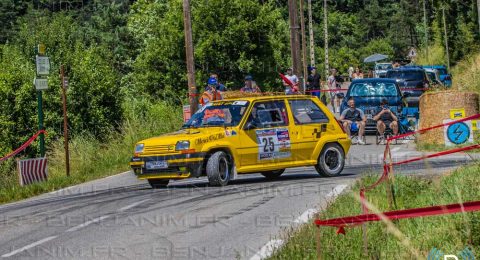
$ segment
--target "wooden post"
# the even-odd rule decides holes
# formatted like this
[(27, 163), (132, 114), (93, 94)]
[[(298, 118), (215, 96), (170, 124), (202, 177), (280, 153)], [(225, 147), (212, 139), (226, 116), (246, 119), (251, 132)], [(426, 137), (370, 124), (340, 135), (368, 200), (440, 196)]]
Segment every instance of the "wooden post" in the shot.
[(308, 75), (307, 68), (307, 59), (306, 40), (305, 28), (304, 9), (304, 5), (303, 7), (304, 0), (299, 0), (300, 2), (299, 8), (300, 8), (301, 28), (302, 49), (303, 75), (303, 93), (306, 93), (306, 83)]
[(427, 63), (429, 63), (429, 47), (428, 34), (427, 19), (426, 4), (426, 0), (423, 0), (423, 11), (424, 15), (423, 20), (425, 31), (425, 47)]
[(187, 76), (188, 84), (189, 96), (191, 115), (192, 115), (197, 111), (198, 107), (198, 98), (196, 85), (195, 80), (194, 53), (192, 36), (191, 21), (191, 17), (190, 4), (189, 0), (183, 0), (184, 29), (185, 37), (186, 58), (187, 68)]
[(445, 43), (446, 53), (447, 65), (449, 72), (450, 70), (450, 60), (449, 55), (448, 38), (447, 29), (446, 25), (445, 14), (445, 6), (442, 7), (443, 21), (444, 33)]
[(62, 94), (63, 110), (64, 124), (63, 129), (64, 127), (64, 139), (65, 159), (66, 175), (70, 177), (70, 172), (69, 153), (69, 147), (68, 128), (68, 124), (67, 107), (66, 103), (67, 103), (66, 91), (67, 85), (66, 79), (64, 73), (64, 68), (63, 63), (60, 67), (60, 71)]
[(314, 39), (313, 28), (313, 21), (312, 10), (312, 6), (311, 1), (313, 0), (308, 0), (308, 7), (309, 25), (309, 32), (310, 50), (310, 64), (314, 67), (316, 63), (315, 60)]
[(22, 186), (23, 186), (23, 182), (21, 174), (21, 160), (17, 158), (16, 160), (17, 166), (17, 172), (19, 180), (19, 185)]
[(290, 31), (290, 42), (291, 48), (292, 64), (293, 72), (296, 76), (301, 75), (301, 62), (300, 47), (299, 30), (300, 28), (298, 24), (298, 9), (296, 3), (297, 0), (288, 0), (289, 13)]
[(324, 45), (325, 51), (325, 67), (326, 75), (325, 79), (327, 79), (329, 75), (329, 61), (328, 42), (328, 17), (327, 4), (327, 0), (324, 0)]

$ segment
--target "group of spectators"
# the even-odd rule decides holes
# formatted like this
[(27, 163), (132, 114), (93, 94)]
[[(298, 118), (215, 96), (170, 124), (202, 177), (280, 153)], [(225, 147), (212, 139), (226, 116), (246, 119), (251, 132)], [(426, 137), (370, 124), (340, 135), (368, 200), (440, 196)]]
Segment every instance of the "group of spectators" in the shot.
[[(326, 105), (327, 98), (325, 93), (329, 92), (334, 112), (340, 113), (340, 103), (344, 96), (340, 91), (342, 85), (338, 82), (337, 69), (331, 69), (327, 82), (328, 90), (322, 92), (322, 81), (320, 75), (315, 67), (309, 67), (310, 72), (306, 84), (306, 92), (318, 97)], [(355, 106), (355, 100), (352, 98), (347, 102), (348, 108), (341, 112), (339, 119), (348, 135), (352, 138), (352, 133), (358, 134), (359, 137), (364, 136), (366, 121), (365, 112)], [(388, 101), (384, 99), (374, 115), (373, 120), (377, 122), (377, 129), (382, 142), (384, 142), (383, 137), (387, 128), (391, 129), (394, 135), (398, 134), (399, 125), (397, 116), (392, 112), (388, 106)], [(222, 93), (228, 90), (224, 84), (220, 83), (217, 74), (211, 74), (207, 82), (207, 85), (200, 99), (200, 104), (204, 105), (209, 102), (222, 99)], [(285, 88), (285, 94), (299, 94), (299, 78), (294, 74), (292, 69), (288, 68), (283, 76), (283, 85)], [(245, 77), (244, 86), (239, 90), (244, 93), (261, 93), (261, 90), (250, 74)], [(357, 66), (354, 70), (352, 66), (349, 69), (349, 75), (351, 79), (360, 79), (364, 77), (362, 72)], [(365, 144), (361, 137), (352, 140), (354, 143)]]

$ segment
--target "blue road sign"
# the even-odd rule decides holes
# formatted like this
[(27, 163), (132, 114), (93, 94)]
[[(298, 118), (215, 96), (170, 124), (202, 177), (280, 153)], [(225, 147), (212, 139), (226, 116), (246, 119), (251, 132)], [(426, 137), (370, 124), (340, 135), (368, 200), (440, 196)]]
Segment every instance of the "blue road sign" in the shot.
[(467, 142), (469, 140), (470, 136), (470, 129), (468, 125), (463, 122), (461, 122), (454, 124), (450, 125), (447, 129), (447, 136), (450, 142), (451, 142), (458, 145), (459, 144), (463, 144)]

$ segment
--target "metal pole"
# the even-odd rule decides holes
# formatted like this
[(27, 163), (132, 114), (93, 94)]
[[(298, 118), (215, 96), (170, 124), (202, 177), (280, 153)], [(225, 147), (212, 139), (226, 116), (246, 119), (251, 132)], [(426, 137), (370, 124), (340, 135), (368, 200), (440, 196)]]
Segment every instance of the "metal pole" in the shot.
[(324, 31), (325, 57), (325, 63), (326, 77), (324, 78), (328, 78), (329, 74), (329, 62), (328, 43), (328, 19), (327, 4), (327, 0), (324, 0)]
[(425, 33), (425, 47), (427, 63), (429, 63), (429, 49), (428, 34), (427, 19), (426, 4), (426, 0), (423, 0), (423, 4), (424, 20), (423, 18)]
[(306, 83), (308, 75), (307, 68), (307, 58), (306, 39), (305, 28), (304, 9), (304, 5), (303, 7), (304, 0), (299, 0), (300, 2), (299, 8), (300, 8), (301, 28), (302, 49), (303, 73), (303, 93), (306, 93)]
[(293, 71), (295, 75), (301, 75), (301, 66), (302, 68), (301, 62), (300, 47), (299, 30), (300, 28), (298, 24), (298, 15), (297, 17), (298, 9), (296, 3), (297, 0), (288, 0), (289, 10), (290, 33), (291, 54), (292, 58), (292, 63)]
[(63, 107), (64, 127), (64, 141), (65, 157), (66, 175), (70, 177), (70, 173), (69, 152), (69, 148), (68, 141), (69, 143), (68, 132), (68, 118), (67, 114), (66, 95), (66, 90), (67, 86), (65, 77), (64, 72), (64, 68), (63, 63), (60, 68), (60, 74), (62, 85), (62, 99)]
[(183, 0), (184, 29), (185, 37), (186, 58), (187, 68), (187, 73), (189, 96), (190, 106), (190, 110), (192, 115), (197, 111), (198, 107), (198, 101), (197, 90), (195, 80), (194, 54), (192, 35), (191, 22), (191, 17), (190, 4), (189, 0)]
[(448, 39), (446, 23), (445, 16), (445, 7), (442, 7), (443, 21), (444, 32), (445, 44), (446, 51), (447, 67), (450, 72), (450, 61), (449, 54)]
[[(43, 130), (44, 129), (43, 122), (44, 118), (43, 111), (43, 107), (42, 92), (41, 90), (37, 90), (37, 100), (38, 108), (37, 106), (38, 112), (38, 121), (39, 125), (38, 126), (39, 130)], [(45, 155), (45, 138), (43, 133), (39, 135), (40, 141), (40, 153), (41, 157), (44, 157)]]
[(313, 24), (312, 7), (311, 0), (308, 0), (308, 7), (309, 25), (310, 51), (310, 64), (313, 66), (315, 66), (315, 56), (314, 43)]

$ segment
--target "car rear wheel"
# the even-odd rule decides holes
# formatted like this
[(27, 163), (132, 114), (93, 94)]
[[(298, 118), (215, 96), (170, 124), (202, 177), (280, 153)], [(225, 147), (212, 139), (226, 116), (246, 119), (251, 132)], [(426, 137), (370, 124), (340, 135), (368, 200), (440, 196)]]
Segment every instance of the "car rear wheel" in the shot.
[(284, 173), (285, 169), (279, 169), (281, 170), (277, 170), (271, 171), (261, 172), (262, 175), (268, 179), (275, 179), (279, 177)]
[(231, 171), (231, 165), (228, 157), (226, 153), (222, 151), (218, 151), (211, 155), (207, 162), (206, 171), (209, 182), (210, 185), (215, 186), (223, 186), (227, 185), (230, 179)]
[(318, 159), (317, 165), (315, 165), (316, 171), (322, 176), (329, 177), (338, 176), (342, 171), (344, 167), (345, 163), (345, 155), (343, 149), (340, 145), (335, 143), (331, 143), (324, 146), (324, 147)]
[(169, 180), (167, 179), (148, 179), (148, 181), (152, 188), (156, 189), (159, 188), (164, 188), (168, 186)]

